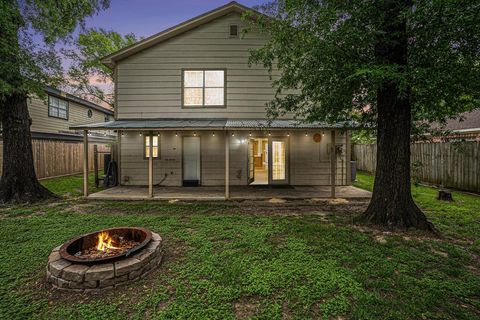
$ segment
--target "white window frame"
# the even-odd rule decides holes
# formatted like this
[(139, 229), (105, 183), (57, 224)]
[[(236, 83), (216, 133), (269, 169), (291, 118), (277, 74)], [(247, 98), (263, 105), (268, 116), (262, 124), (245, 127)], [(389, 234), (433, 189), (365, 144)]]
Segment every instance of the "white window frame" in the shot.
[[(181, 83), (182, 89), (182, 93), (181, 100), (182, 108), (194, 109), (199, 108), (226, 108), (227, 102), (227, 95), (226, 84), (227, 70), (223, 68), (207, 68), (203, 69), (187, 68), (183, 68), (182, 71), (182, 79)], [(189, 71), (202, 71), (203, 73), (202, 97), (202, 104), (196, 105), (191, 105), (185, 104), (185, 89), (194, 88), (201, 88), (199, 87), (185, 87), (185, 73)], [(205, 89), (207, 88), (218, 88), (216, 89), (223, 88), (223, 104), (219, 105), (205, 105)], [(205, 71), (223, 71), (223, 87), (205, 87)]]
[[(65, 120), (69, 121), (69, 101), (64, 99), (49, 95), (48, 98), (48, 116), (51, 117)], [(60, 107), (60, 101), (64, 102), (66, 106), (63, 108)], [(64, 117), (60, 115), (60, 110), (65, 111), (65, 117)], [(53, 105), (55, 100), (57, 100), (57, 105)]]
[[(155, 159), (160, 159), (160, 136), (158, 135), (153, 135), (152, 137), (153, 143), (155, 140), (155, 136), (157, 139), (157, 145), (153, 144), (152, 148), (153, 150), (157, 149), (157, 154), (155, 157), (155, 152), (153, 152), (153, 154), (152, 158)], [(148, 133), (143, 135), (144, 156), (144, 159), (149, 159), (149, 156), (147, 155), (149, 151), (149, 144), (147, 144), (147, 138), (148, 140), (150, 139), (150, 135)]]

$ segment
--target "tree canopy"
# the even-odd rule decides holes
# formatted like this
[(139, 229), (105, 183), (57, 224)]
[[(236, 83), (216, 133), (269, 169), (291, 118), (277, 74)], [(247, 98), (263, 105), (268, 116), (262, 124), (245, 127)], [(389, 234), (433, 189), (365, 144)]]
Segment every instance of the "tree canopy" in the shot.
[(399, 95), (408, 94), (412, 107), (412, 119), (421, 122), (441, 121), (480, 106), (480, 2), (473, 0), (459, 2), (451, 1), (395, 1), (401, 8), (400, 16), (405, 20), (408, 43), (407, 65), (392, 64), (376, 54), (377, 44), (386, 39), (383, 4), (391, 1), (356, 0), (348, 1), (322, 0), (277, 0), (258, 7), (265, 16), (256, 16), (252, 28), (268, 33), (270, 39), (266, 46), (252, 51), (251, 62), (264, 64), (268, 68), (279, 68), (282, 74), (274, 83), (278, 95), (268, 104), (270, 116), (275, 117), (286, 112), (292, 112), (305, 119), (334, 121), (355, 119), (370, 124), (377, 117), (377, 90), (387, 81), (394, 81), (399, 84)]
[(74, 94), (83, 98), (92, 100), (98, 103), (105, 103), (113, 107), (113, 70), (102, 64), (101, 59), (106, 56), (138, 41), (137, 37), (133, 34), (128, 34), (124, 36), (114, 31), (109, 31), (101, 29), (89, 29), (84, 32), (80, 33), (73, 48), (64, 50), (66, 55), (72, 62), (68, 71), (69, 85)]
[(60, 1), (52, 0), (20, 0), (16, 1), (0, 1), (0, 39), (0, 55), (2, 59), (0, 66), (0, 95), (3, 99), (14, 92), (24, 92), (42, 94), (44, 85), (56, 85), (63, 79), (60, 56), (55, 46), (59, 41), (66, 41), (75, 29), (84, 25), (85, 18), (94, 14), (100, 10), (108, 8), (110, 0), (85, 0), (81, 1), (67, 0)]

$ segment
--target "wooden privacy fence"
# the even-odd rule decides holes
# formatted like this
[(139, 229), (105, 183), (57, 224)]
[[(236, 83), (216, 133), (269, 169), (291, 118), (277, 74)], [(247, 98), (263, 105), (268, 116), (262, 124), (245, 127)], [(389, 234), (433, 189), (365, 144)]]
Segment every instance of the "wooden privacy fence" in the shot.
[[(32, 142), (34, 163), (36, 174), (39, 179), (83, 173), (83, 142), (51, 140), (35, 139)], [(94, 169), (93, 163), (94, 159), (93, 154), (94, 145), (97, 145), (99, 151), (106, 151), (110, 150), (110, 146), (104, 143), (99, 143), (91, 142), (89, 145), (89, 171)], [(0, 161), (3, 161), (3, 141), (0, 141)], [(99, 157), (99, 164), (102, 168), (103, 158), (103, 153)], [(2, 169), (2, 165), (0, 165), (0, 174)]]
[[(423, 143), (416, 143), (411, 145), (411, 158), (412, 176), (418, 180), (424, 182), (442, 186), (475, 192), (480, 192), (480, 142), (472, 141), (466, 142)], [(357, 169), (371, 172), (375, 172), (376, 162), (376, 145), (360, 145), (358, 144), (353, 146), (353, 151), (352, 156), (356, 163)]]

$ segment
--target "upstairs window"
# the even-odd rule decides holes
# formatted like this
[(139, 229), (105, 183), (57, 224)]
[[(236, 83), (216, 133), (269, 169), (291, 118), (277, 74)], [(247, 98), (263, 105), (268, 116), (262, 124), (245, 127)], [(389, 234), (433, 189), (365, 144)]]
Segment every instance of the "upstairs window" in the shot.
[(183, 70), (183, 106), (188, 107), (225, 107), (225, 70)]
[(65, 100), (53, 96), (49, 96), (48, 99), (48, 114), (50, 117), (54, 117), (62, 119), (68, 120), (69, 103)]

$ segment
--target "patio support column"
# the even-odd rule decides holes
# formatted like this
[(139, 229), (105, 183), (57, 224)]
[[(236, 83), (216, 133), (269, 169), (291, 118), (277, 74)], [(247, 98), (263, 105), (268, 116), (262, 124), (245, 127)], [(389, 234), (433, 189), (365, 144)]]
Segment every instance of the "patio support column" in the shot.
[(148, 169), (148, 183), (149, 191), (148, 196), (153, 199), (153, 133), (151, 130), (148, 135), (149, 143), (149, 150)]
[(84, 143), (83, 164), (83, 193), (86, 198), (88, 195), (88, 176), (89, 172), (88, 163), (88, 152), (89, 148), (88, 143), (88, 130), (84, 130), (83, 132), (84, 136)]
[(229, 134), (227, 130), (225, 133), (225, 199), (228, 200), (230, 196), (229, 183)]
[(335, 198), (335, 193), (336, 173), (336, 150), (335, 141), (336, 131), (332, 129), (331, 134), (331, 141), (330, 158), (331, 178), (331, 198)]

